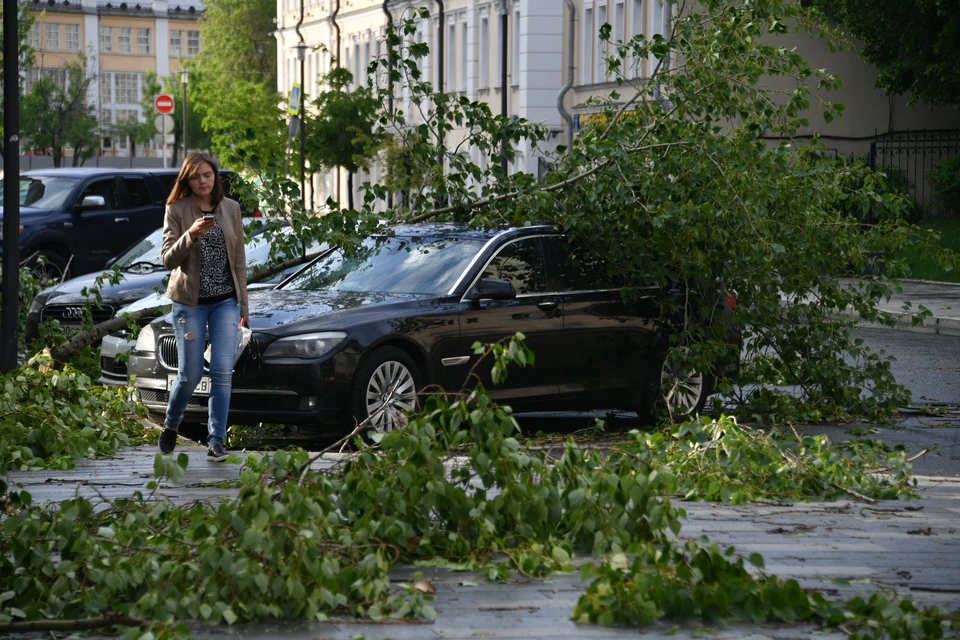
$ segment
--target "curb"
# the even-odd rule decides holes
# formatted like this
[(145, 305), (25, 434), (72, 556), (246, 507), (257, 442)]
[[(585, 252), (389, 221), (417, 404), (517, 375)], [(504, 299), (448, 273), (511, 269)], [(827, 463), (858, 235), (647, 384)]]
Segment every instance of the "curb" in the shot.
[[(857, 326), (887, 329), (917, 333), (943, 335), (960, 337), (960, 318), (947, 318), (933, 317), (925, 319), (922, 324), (913, 324), (913, 315), (905, 313), (883, 312), (892, 317), (897, 318), (897, 323), (893, 326), (857, 318)], [(849, 314), (855, 316), (857, 314)]]

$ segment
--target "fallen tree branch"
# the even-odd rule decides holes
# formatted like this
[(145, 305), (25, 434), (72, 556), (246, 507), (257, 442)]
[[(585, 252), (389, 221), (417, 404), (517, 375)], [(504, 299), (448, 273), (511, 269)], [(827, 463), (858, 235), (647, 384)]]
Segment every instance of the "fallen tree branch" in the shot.
[(74, 334), (69, 340), (61, 345), (50, 349), (50, 354), (54, 368), (67, 362), (74, 357), (83, 349), (97, 342), (110, 333), (128, 326), (130, 320), (138, 320), (156, 317), (164, 313), (169, 305), (163, 305), (158, 307), (147, 308), (112, 318), (101, 323), (94, 325), (91, 329)]
[(119, 613), (108, 613), (100, 617), (84, 619), (56, 620), (41, 620), (17, 622), (0, 623), (0, 633), (25, 633), (41, 631), (72, 631), (96, 629), (113, 625), (132, 626), (147, 626), (151, 621), (127, 614)]

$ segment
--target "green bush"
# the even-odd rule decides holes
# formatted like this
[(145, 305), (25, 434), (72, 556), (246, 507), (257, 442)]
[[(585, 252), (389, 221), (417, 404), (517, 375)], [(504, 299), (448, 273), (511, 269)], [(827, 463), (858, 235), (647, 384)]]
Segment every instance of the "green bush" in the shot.
[(960, 154), (949, 159), (940, 162), (928, 172), (927, 177), (930, 182), (934, 202), (940, 208), (943, 215), (954, 216), (960, 214)]

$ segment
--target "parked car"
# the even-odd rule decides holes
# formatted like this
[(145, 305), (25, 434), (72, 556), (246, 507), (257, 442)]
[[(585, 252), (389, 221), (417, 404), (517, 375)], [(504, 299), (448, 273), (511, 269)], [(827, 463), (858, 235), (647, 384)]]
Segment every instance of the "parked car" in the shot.
[[(57, 168), (22, 172), (19, 178), (20, 206), (20, 260), (27, 260), (41, 282), (53, 282), (101, 270), (113, 259), (139, 239), (162, 225), (166, 201), (179, 169)], [(230, 170), (222, 170), (221, 174), (226, 193), (231, 196), (230, 185), (236, 176)], [(0, 180), (0, 197), (3, 193), (4, 181)], [(0, 206), (0, 227), (3, 210)]]
[[(91, 307), (93, 323), (103, 322), (126, 310), (127, 307), (145, 298), (146, 306), (160, 306), (171, 303), (165, 296), (156, 292), (162, 289), (169, 272), (161, 263), (162, 231), (161, 227), (145, 237), (124, 252), (111, 266), (117, 266), (125, 278), (115, 284), (105, 282), (101, 288), (101, 307)], [(39, 324), (54, 318), (68, 332), (76, 331), (82, 326), (83, 306), (89, 298), (82, 291), (94, 287), (97, 278), (112, 273), (104, 271), (75, 278), (41, 291), (34, 299), (28, 311), (25, 326), (25, 337), (29, 344), (39, 338)], [(116, 374), (115, 378), (107, 381), (116, 384), (126, 384), (125, 366), (115, 362), (115, 355), (119, 352), (116, 343), (128, 344), (125, 330), (105, 337), (107, 355), (102, 356), (102, 365), (105, 375)], [(258, 234), (247, 243), (246, 252), (249, 277), (269, 262), (271, 244)], [(293, 267), (257, 284), (251, 288), (274, 286), (297, 267)], [(317, 254), (319, 247), (315, 246), (308, 250)]]
[[(128, 384), (128, 376), (126, 355), (134, 346), (136, 341), (129, 330), (123, 329), (105, 336), (102, 341), (100, 357), (101, 371), (100, 383), (113, 386), (123, 386)], [(252, 277), (269, 263), (271, 244), (264, 235), (257, 235), (247, 245), (246, 250), (248, 279)], [(162, 292), (154, 292), (116, 310), (115, 315), (135, 312), (145, 308), (155, 308), (172, 304), (171, 300)], [(273, 288), (288, 276), (300, 269), (304, 265), (296, 265), (287, 268), (265, 279), (249, 285), (248, 290), (253, 291)], [(311, 255), (322, 252), (326, 247), (320, 244), (314, 244), (306, 248), (307, 253)], [(141, 326), (149, 325), (149, 319), (141, 322)], [(283, 232), (290, 233), (290, 227), (284, 227)]]
[[(478, 361), (471, 346), (476, 342), (493, 343), (522, 331), (536, 358), (536, 367), (511, 369), (505, 385), (492, 386), (489, 366), (477, 366), (475, 371), (497, 401), (509, 402), (516, 410), (579, 408), (645, 408), (656, 396), (662, 378), (675, 375), (665, 358), (673, 325), (661, 321), (656, 290), (643, 291), (626, 302), (620, 287), (610, 285), (570, 256), (566, 239), (550, 227), (540, 226), (499, 230), (475, 230), (449, 225), (416, 225), (396, 227), (391, 234), (371, 236), (353, 255), (333, 249), (269, 292), (251, 292), (249, 301), (253, 339), (234, 373), (230, 420), (232, 424), (281, 423), (341, 430), (369, 417), (374, 428), (386, 430), (400, 424), (402, 412), (416, 407), (416, 392), (433, 385), (458, 391)], [(144, 328), (129, 358), (129, 371), (143, 401), (152, 412), (163, 413), (178, 363), (175, 341), (169, 315)], [(736, 357), (707, 372), (684, 373), (692, 393), (672, 395), (684, 412), (700, 411), (708, 394), (712, 374), (734, 375), (740, 366)], [(188, 405), (185, 421), (198, 424), (206, 421), (207, 395), (197, 392)], [(739, 333), (732, 329), (730, 339), (739, 341)]]
[[(20, 255), (23, 260), (30, 259), (39, 278), (48, 281), (60, 280), (66, 275), (81, 275), (103, 269), (107, 262), (148, 233), (163, 225), (164, 202), (168, 193), (157, 179), (148, 173), (129, 170), (90, 168), (62, 168), (22, 172), (19, 177), (20, 209)], [(8, 181), (3, 179), (0, 183), (0, 195)]]

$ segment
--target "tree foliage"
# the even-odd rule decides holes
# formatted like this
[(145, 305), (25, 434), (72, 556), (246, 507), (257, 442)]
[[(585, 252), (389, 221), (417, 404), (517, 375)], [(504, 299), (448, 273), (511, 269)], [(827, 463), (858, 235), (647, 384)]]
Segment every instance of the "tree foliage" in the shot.
[[(642, 624), (660, 617), (796, 621), (812, 618), (825, 625), (853, 624), (872, 616), (894, 629), (904, 621), (873, 607), (828, 602), (818, 592), (807, 596), (795, 583), (750, 576), (732, 548), (723, 553), (703, 542), (678, 543), (684, 512), (671, 501), (680, 488), (698, 482), (696, 469), (676, 465), (688, 455), (638, 434), (606, 454), (567, 443), (556, 458), (523, 448), (511, 409), (496, 404), (481, 385), (457, 394), (432, 395), (405, 428), (375, 436), (377, 450), (357, 441), (358, 452), (341, 464), (314, 467), (317, 458), (300, 449), (247, 458), (231, 497), (216, 501), (175, 504), (152, 495), (162, 479), (183, 481), (188, 456), (155, 456), (153, 481), (130, 499), (94, 502), (80, 496), (54, 505), (34, 504), (30, 495), (0, 482), (0, 507), (10, 515), (0, 523), (0, 582), (0, 633), (30, 621), (38, 631), (51, 621), (65, 619), (139, 626), (128, 636), (166, 638), (188, 634), (185, 621), (232, 624), (237, 621), (291, 619), (323, 620), (339, 613), (381, 619), (434, 616), (432, 608), (411, 584), (392, 585), (388, 571), (396, 563), (423, 563), (476, 571), (494, 580), (544, 577), (554, 571), (572, 571), (574, 555), (591, 554), (604, 563), (585, 569), (584, 579), (595, 580), (573, 615), (607, 624)], [(891, 482), (862, 483), (880, 459), (854, 454), (845, 474), (835, 474), (834, 448), (825, 440), (811, 458), (808, 481), (794, 487), (783, 499), (823, 499), (837, 486), (855, 486), (875, 496), (903, 487), (910, 468), (901, 455), (883, 460), (904, 473)], [(533, 361), (519, 334), (505, 344), (474, 347), (493, 358), (494, 382), (502, 382), (509, 368)], [(718, 466), (736, 463), (744, 434), (731, 420), (703, 425), (702, 432), (732, 434), (715, 449)], [(793, 457), (766, 446), (772, 457), (750, 462), (750, 472), (774, 479)], [(936, 610), (921, 610), (899, 603), (911, 615), (948, 630), (953, 621)], [(57, 387), (56, 374), (47, 374), (48, 384)], [(638, 558), (630, 571), (626, 553)]]
[(65, 145), (73, 148), (73, 165), (76, 166), (91, 156), (98, 143), (97, 129), (98, 123), (95, 106), (88, 102), (88, 91), (96, 76), (87, 72), (85, 56), (81, 55), (78, 59), (65, 64), (63, 82), (59, 83), (44, 74), (34, 82), (31, 92), (24, 99), (21, 114), (21, 132), (26, 141), (26, 149), (33, 151), (44, 150), (53, 156), (54, 167), (61, 167)]
[(282, 99), (277, 90), (277, 72), (275, 28), (276, 3), (268, 0), (213, 0), (205, 4), (205, 12), (200, 24), (203, 47), (193, 66), (189, 89), (191, 102), (203, 116), (203, 128), (210, 134), (210, 149), (218, 154), (223, 165), (233, 167), (246, 166), (252, 158), (263, 163), (284, 156), (287, 138), (287, 128), (279, 105)]
[(383, 132), (374, 133), (378, 109), (381, 105), (368, 87), (360, 86), (350, 89), (353, 77), (349, 71), (339, 66), (334, 66), (329, 73), (318, 80), (327, 87), (313, 102), (315, 114), (307, 119), (306, 140), (307, 155), (312, 167), (341, 168), (348, 170), (348, 207), (352, 208), (353, 174), (369, 165), (383, 141)]
[(839, 22), (863, 44), (859, 55), (879, 69), (878, 86), (892, 94), (909, 93), (911, 101), (921, 101), (932, 106), (957, 106), (960, 102), (960, 7), (955, 0), (922, 0), (906, 3), (895, 0), (815, 0), (814, 5), (828, 17)]

